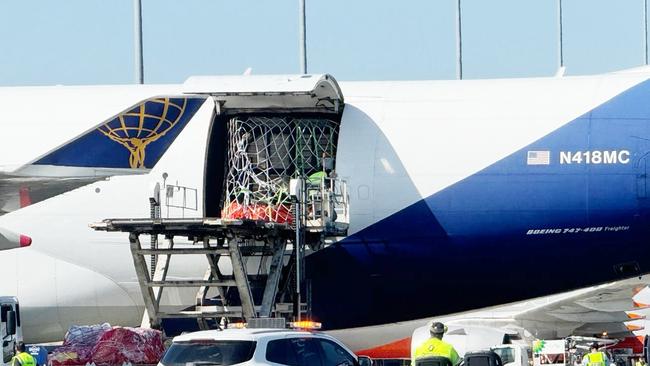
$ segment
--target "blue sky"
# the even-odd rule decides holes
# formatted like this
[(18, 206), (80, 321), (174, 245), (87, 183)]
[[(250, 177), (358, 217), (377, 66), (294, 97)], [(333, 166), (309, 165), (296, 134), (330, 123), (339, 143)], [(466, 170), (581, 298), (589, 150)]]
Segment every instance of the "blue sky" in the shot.
[[(256, 73), (298, 73), (298, 0), (143, 0), (145, 83), (181, 82), (190, 75), (207, 74), (239, 74), (249, 67)], [(329, 72), (340, 80), (451, 79), (455, 77), (455, 0), (307, 0), (308, 70), (314, 73)], [(7, 0), (0, 2), (0, 85), (107, 84), (132, 83), (134, 79), (133, 56), (133, 5), (131, 0), (68, 0), (64, 1)], [(557, 0), (462, 0), (463, 18), (464, 78), (520, 77), (553, 75), (557, 68)], [(643, 25), (643, 0), (563, 0), (564, 10), (565, 64), (569, 75), (601, 73), (640, 65), (644, 62)]]

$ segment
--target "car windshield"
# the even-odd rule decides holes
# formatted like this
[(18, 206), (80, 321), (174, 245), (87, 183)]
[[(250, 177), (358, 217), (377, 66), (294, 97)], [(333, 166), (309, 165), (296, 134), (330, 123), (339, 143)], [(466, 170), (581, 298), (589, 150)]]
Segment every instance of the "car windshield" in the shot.
[(228, 366), (244, 362), (251, 359), (255, 350), (256, 342), (252, 341), (223, 341), (203, 340), (201, 341), (179, 342), (173, 343), (164, 356), (161, 362), (164, 366), (170, 366), (215, 365)]

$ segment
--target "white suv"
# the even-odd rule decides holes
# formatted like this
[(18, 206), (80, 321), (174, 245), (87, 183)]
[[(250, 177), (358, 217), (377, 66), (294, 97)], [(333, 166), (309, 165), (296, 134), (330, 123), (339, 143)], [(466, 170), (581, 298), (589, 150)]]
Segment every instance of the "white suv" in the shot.
[(346, 347), (336, 339), (323, 333), (280, 329), (226, 329), (195, 332), (175, 337), (171, 345), (158, 366), (210, 366), (214, 365), (227, 366), (238, 364), (245, 365), (277, 365), (300, 366), (360, 366), (357, 357)]

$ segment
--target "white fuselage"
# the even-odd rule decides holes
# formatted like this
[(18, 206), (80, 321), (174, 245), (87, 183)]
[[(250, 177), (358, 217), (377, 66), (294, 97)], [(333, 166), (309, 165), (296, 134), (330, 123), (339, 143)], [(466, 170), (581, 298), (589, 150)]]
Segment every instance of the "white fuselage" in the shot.
[[(336, 168), (338, 175), (348, 181), (351, 213), (350, 234), (354, 233), (482, 169), (551, 132), (590, 109), (649, 77), (650, 72), (558, 79), (493, 80), (489, 81), (358, 82), (341, 84), (346, 103), (341, 123)], [(144, 175), (113, 177), (0, 216), (0, 227), (26, 234), (33, 239), (32, 247), (0, 252), (0, 294), (16, 296), (20, 299), (25, 340), (30, 343), (59, 340), (70, 325), (104, 322), (118, 325), (137, 325), (141, 322), (143, 307), (126, 234), (98, 232), (88, 229), (88, 224), (112, 217), (149, 217), (149, 198), (155, 183), (163, 181), (163, 173), (168, 173), (166, 183), (196, 188), (198, 193), (198, 211), (162, 207), (163, 217), (202, 217), (204, 156), (213, 105), (209, 100), (202, 107), (151, 172)], [(151, 96), (182, 94), (178, 85), (150, 86), (0, 88), (0, 119), (3, 137), (0, 146), (0, 171), (8, 171), (31, 161), (71, 139), (125, 108)], [(174, 266), (173, 277), (200, 277), (206, 269), (202, 260), (195, 263), (189, 260), (186, 266)], [(169, 291), (167, 301), (171, 305), (191, 304), (192, 293)], [(356, 343), (349, 341), (353, 349), (371, 346), (373, 339), (357, 339)]]

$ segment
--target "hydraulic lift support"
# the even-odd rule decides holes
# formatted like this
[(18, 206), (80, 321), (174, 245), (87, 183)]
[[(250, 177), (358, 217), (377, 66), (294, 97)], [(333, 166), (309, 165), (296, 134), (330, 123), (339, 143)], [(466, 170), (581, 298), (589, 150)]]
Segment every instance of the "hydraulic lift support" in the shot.
[[(294, 206), (297, 219), (295, 224), (247, 219), (197, 218), (190, 219), (180, 218), (107, 219), (89, 226), (96, 230), (114, 232), (128, 232), (131, 252), (145, 308), (143, 326), (160, 327), (164, 318), (195, 318), (201, 329), (210, 329), (210, 323), (219, 325), (224, 321), (242, 320), (262, 326), (274, 327), (288, 316), (298, 320), (309, 305), (301, 301), (300, 288), (303, 275), (303, 257), (307, 246), (316, 250), (346, 235), (349, 222), (349, 201), (345, 181), (335, 178), (321, 178), (320, 183), (312, 184), (308, 190), (296, 189)], [(203, 277), (194, 279), (168, 279), (171, 256), (201, 255), (206, 257), (208, 266)], [(180, 310), (170, 311), (171, 306), (164, 307), (161, 302), (165, 288), (198, 288), (195, 304), (183, 304)], [(279, 286), (282, 278), (286, 284), (294, 281), (295, 292), (292, 297), (294, 303), (284, 303), (277, 301), (280, 287), (286, 290), (289, 286)], [(254, 280), (262, 291), (261, 299), (256, 305), (252, 284)], [(141, 243), (141, 235), (151, 236), (150, 242), (156, 244), (144, 249)], [(251, 270), (249, 259), (256, 256), (257, 270)], [(233, 290), (237, 289), (239, 300), (233, 302)], [(284, 261), (290, 248), (293, 255), (290, 261)], [(179, 237), (188, 239), (183, 245), (174, 240)], [(216, 297), (209, 296), (210, 289), (216, 290)], [(166, 239), (162, 242), (156, 241), (159, 234)], [(298, 186), (305, 184), (298, 179)], [(230, 273), (222, 273), (223, 267)], [(155, 267), (152, 275), (151, 267)]]
[[(143, 297), (146, 313), (150, 326), (159, 327), (163, 318), (196, 318), (201, 328), (207, 328), (206, 319), (213, 319), (218, 322), (221, 318), (236, 319), (270, 318), (274, 315), (290, 314), (292, 310), (291, 304), (276, 303), (276, 297), (282, 272), (287, 247), (295, 236), (295, 230), (288, 225), (254, 220), (237, 220), (203, 218), (201, 219), (108, 219), (90, 226), (96, 230), (119, 232), (128, 232), (132, 257)], [(208, 269), (202, 279), (180, 280), (168, 280), (167, 276), (172, 255), (205, 255), (208, 262)], [(163, 289), (168, 287), (199, 287), (195, 310), (189, 311), (165, 312), (161, 311), (161, 300)], [(254, 303), (250, 282), (251, 277), (247, 272), (244, 258), (254, 256), (271, 259), (261, 304)], [(161, 242), (157, 248), (142, 248), (140, 235), (163, 235), (166, 239), (166, 246)], [(226, 293), (229, 287), (236, 287), (239, 295), (240, 305), (228, 306)], [(210, 288), (216, 289), (222, 305), (204, 306)], [(152, 255), (157, 256), (157, 265), (152, 278), (145, 258)], [(232, 274), (225, 275), (220, 271), (219, 262), (225, 259), (231, 262)], [(196, 244), (180, 246), (174, 243), (174, 238), (180, 236), (191, 239)]]

